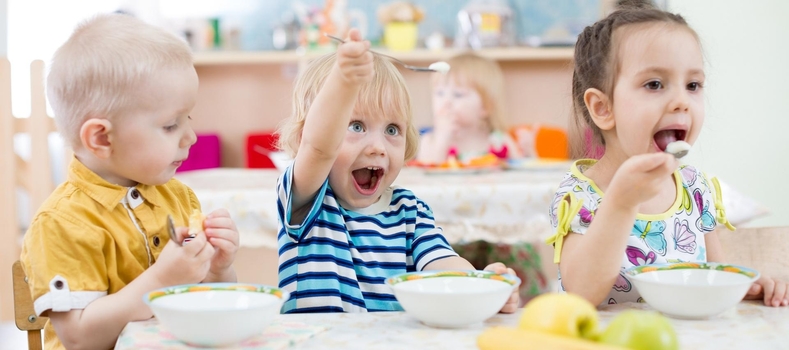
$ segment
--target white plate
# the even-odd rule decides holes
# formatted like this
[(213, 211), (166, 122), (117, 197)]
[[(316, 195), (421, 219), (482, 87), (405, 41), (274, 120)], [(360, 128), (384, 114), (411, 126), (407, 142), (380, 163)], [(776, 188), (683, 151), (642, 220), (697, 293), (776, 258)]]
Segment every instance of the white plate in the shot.
[(452, 168), (436, 168), (426, 167), (422, 168), (425, 174), (434, 175), (464, 175), (485, 173), (490, 172), (502, 170), (498, 167), (474, 167)]
[(562, 160), (538, 159), (530, 158), (532, 159), (520, 159), (508, 160), (505, 165), (506, 169), (511, 170), (549, 171), (569, 170), (573, 162), (572, 161)]

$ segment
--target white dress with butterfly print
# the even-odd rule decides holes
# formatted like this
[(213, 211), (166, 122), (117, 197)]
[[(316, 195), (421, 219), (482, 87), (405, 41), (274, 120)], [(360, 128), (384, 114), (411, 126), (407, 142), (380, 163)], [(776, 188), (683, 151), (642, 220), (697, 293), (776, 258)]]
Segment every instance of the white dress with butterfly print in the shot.
[[(706, 261), (704, 234), (713, 230), (716, 225), (715, 197), (705, 175), (692, 166), (682, 166), (674, 174), (678, 186), (676, 200), (669, 210), (662, 214), (650, 215), (638, 214), (624, 252), (621, 266), (622, 270), (637, 265), (694, 261)], [(551, 222), (555, 232), (560, 225), (557, 216), (558, 206), (565, 197), (572, 201), (580, 201), (581, 205), (576, 213), (565, 213), (565, 217), (570, 220), (569, 232), (583, 235), (594, 218), (595, 213), (603, 198), (603, 194), (591, 179), (582, 174), (584, 170), (595, 163), (595, 160), (580, 160), (575, 162), (560, 184), (550, 210)], [(604, 303), (641, 302), (641, 298), (637, 291), (621, 272)], [(560, 275), (559, 280), (559, 290), (564, 291)], [(589, 262), (594, 263), (595, 258), (589, 257)]]

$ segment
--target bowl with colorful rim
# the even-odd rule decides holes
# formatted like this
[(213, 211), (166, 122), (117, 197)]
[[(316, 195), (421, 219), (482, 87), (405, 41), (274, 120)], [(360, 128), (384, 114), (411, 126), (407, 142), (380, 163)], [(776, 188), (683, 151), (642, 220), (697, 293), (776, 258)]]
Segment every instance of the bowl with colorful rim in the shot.
[(499, 312), (513, 292), (520, 285), (521, 281), (517, 276), (508, 274), (498, 274), (488, 271), (473, 270), (469, 271), (459, 270), (438, 270), (432, 271), (404, 273), (388, 278), (385, 283), (391, 287), (398, 301), (406, 312), (428, 326), (443, 328), (458, 328), (484, 321)]
[(225, 346), (238, 343), (263, 332), (264, 328), (279, 315), (282, 304), (289, 298), (290, 294), (282, 289), (266, 285), (239, 283), (207, 283), (172, 286), (159, 289), (146, 293), (142, 300), (147, 304), (163, 327), (178, 339), (190, 345), (205, 347)]
[(679, 262), (681, 263), (654, 264), (630, 267), (624, 271), (625, 276), (631, 281), (646, 303), (662, 313), (675, 318), (692, 319), (703, 319), (715, 316), (737, 305), (743, 298), (751, 286), (760, 276), (759, 272), (747, 267), (730, 264), (707, 262)]

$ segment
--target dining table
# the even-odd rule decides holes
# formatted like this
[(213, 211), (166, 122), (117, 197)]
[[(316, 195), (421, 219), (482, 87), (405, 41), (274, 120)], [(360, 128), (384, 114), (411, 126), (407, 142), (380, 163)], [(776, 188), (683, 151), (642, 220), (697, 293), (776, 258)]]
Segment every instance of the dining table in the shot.
[[(517, 327), (523, 308), (511, 314), (498, 314), (482, 322), (460, 328), (444, 329), (426, 326), (405, 312), (343, 313), (283, 314), (261, 329), (259, 334), (248, 340), (222, 349), (451, 349), (477, 349), (477, 337), (486, 329), (494, 326)], [(717, 350), (736, 349), (789, 349), (789, 307), (778, 308), (768, 307), (757, 301), (743, 301), (720, 315), (701, 320), (689, 320), (668, 318), (677, 334), (681, 349), (713, 349)], [(121, 333), (115, 346), (115, 350), (146, 349), (204, 349), (183, 343), (170, 334), (165, 326), (154, 319), (128, 323)], [(601, 329), (625, 309), (652, 310), (646, 303), (624, 303), (598, 307)]]
[[(534, 162), (532, 166), (523, 166), (517, 169), (503, 170), (480, 169), (454, 170), (428, 169), (417, 167), (404, 167), (393, 184), (410, 190), (431, 208), (437, 225), (441, 226), (445, 237), (449, 243), (483, 241), (502, 244), (534, 243), (542, 241), (552, 234), (549, 212), (558, 185), (571, 166), (571, 162)], [(176, 173), (176, 178), (192, 188), (206, 213), (221, 208), (228, 210), (238, 229), (241, 246), (254, 248), (261, 247), (277, 249), (278, 220), (276, 183), (282, 172), (275, 169), (223, 168), (213, 168)], [(753, 206), (753, 201), (721, 181), (721, 186), (726, 194), (723, 199), (730, 221), (736, 225), (740, 222), (740, 213), (744, 211), (744, 206)]]
[[(469, 242), (479, 240), (507, 244), (537, 241), (551, 235), (549, 208), (559, 183), (570, 165), (566, 161), (525, 170), (432, 171), (413, 167), (403, 168), (393, 184), (410, 190), (427, 204), (433, 212), (436, 223), (442, 227), (445, 237), (450, 243)], [(215, 168), (178, 173), (176, 177), (192, 189), (200, 201), (205, 213), (222, 207), (229, 211), (237, 226), (242, 246), (277, 248), (278, 219), (276, 183), (282, 172), (272, 169)]]
[[(570, 166), (570, 162), (536, 162), (534, 166), (513, 170), (489, 168), (477, 169), (429, 169), (409, 166), (402, 169), (393, 184), (410, 190), (432, 209), (436, 224), (456, 252), (480, 269), (495, 261), (501, 262), (514, 270), (525, 283), (520, 287), (521, 298), (525, 301), (543, 292), (555, 290), (555, 267), (543, 263), (542, 256), (553, 249), (541, 242), (552, 233), (549, 209), (559, 183)], [(193, 189), (205, 213), (222, 208), (227, 210), (233, 219), (239, 234), (239, 246), (247, 251), (265, 251), (267, 255), (276, 254), (279, 225), (277, 203), (277, 182), (283, 173), (276, 169), (216, 168), (177, 173), (177, 178)], [(260, 272), (262, 264), (238, 266), (239, 271), (246, 276), (277, 276), (269, 272)], [(272, 284), (275, 278), (260, 282)]]

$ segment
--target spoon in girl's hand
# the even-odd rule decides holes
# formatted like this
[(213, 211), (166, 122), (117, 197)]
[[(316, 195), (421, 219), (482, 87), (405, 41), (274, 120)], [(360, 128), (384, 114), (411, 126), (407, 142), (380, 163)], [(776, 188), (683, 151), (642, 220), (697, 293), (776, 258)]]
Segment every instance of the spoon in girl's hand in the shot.
[(691, 148), (691, 145), (684, 141), (675, 141), (670, 143), (666, 147), (665, 152), (672, 154), (675, 158), (679, 159), (683, 157), (688, 154)]
[[(398, 59), (391, 56), (370, 50), (371, 53), (387, 58), (399, 64), (405, 68), (411, 70), (419, 72), (435, 72), (444, 73), (448, 72), (450, 67), (447, 63), (442, 61), (433, 63), (428, 67), (422, 67), (409, 65)], [(336, 41), (340, 43), (346, 43), (343, 39), (324, 33), (325, 36)]]

